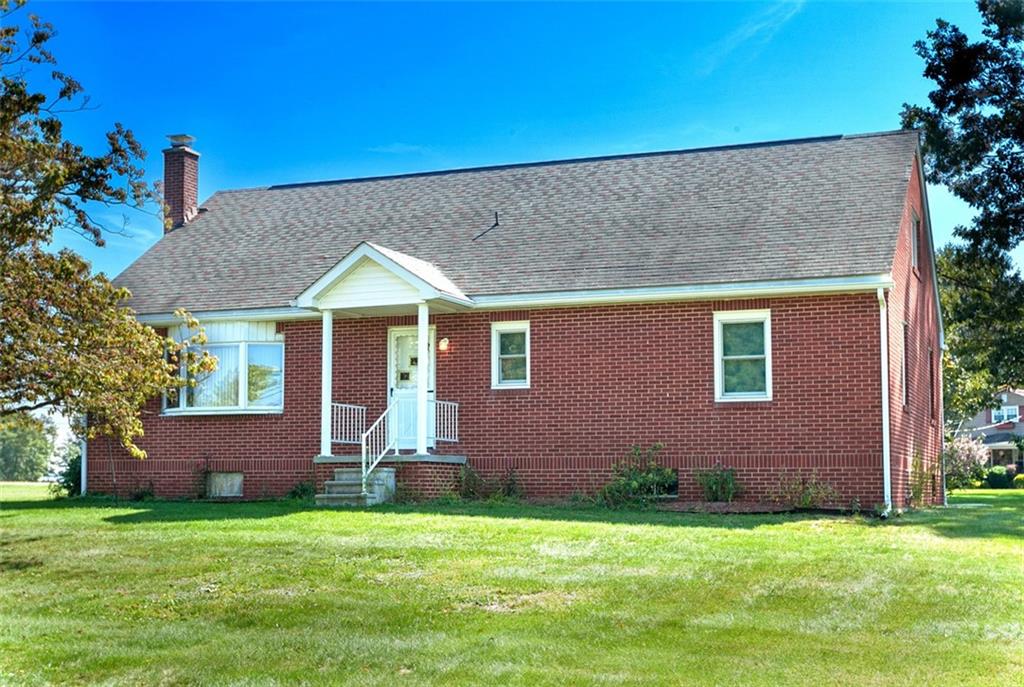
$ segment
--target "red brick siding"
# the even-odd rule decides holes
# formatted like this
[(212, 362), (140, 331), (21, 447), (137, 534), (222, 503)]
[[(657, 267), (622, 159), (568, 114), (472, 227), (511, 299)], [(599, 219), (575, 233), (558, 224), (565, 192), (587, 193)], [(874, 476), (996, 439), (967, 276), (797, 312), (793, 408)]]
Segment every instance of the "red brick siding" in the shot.
[[(515, 469), (529, 496), (547, 498), (596, 489), (607, 480), (611, 463), (624, 455), (631, 443), (665, 443), (664, 462), (680, 470), (683, 497), (698, 498), (692, 470), (719, 461), (737, 468), (746, 500), (768, 499), (781, 474), (816, 472), (840, 491), (840, 506), (856, 498), (865, 508), (881, 501), (881, 451), (878, 334), (878, 306), (874, 294), (556, 309), (511, 313), (475, 313), (436, 316), (437, 338), (450, 338), (450, 350), (437, 353), (437, 398), (460, 402), (460, 444), (439, 450), (467, 455), (472, 466), (488, 478)], [(143, 469), (161, 495), (187, 495), (192, 465), (209, 457), (213, 470), (242, 461), (261, 461), (259, 470), (246, 470), (245, 497), (282, 494), (296, 482), (309, 479), (319, 442), (319, 321), (284, 323), (286, 355), (285, 413), (271, 416), (147, 417), (141, 445), (151, 453)], [(713, 398), (712, 313), (717, 309), (770, 308), (772, 312), (774, 400), (766, 403), (716, 404)], [(387, 385), (387, 326), (413, 324), (414, 318), (374, 318), (335, 321), (334, 399), (368, 406), (371, 419), (384, 409)], [(490, 389), (490, 321), (524, 319), (531, 321), (532, 388), (525, 390)], [(119, 475), (128, 473), (129, 460), (105, 439), (90, 444), (90, 489), (110, 492), (110, 456)]]
[[(910, 500), (910, 475), (914, 452), (920, 450), (925, 470), (935, 473), (935, 490), (931, 489), (932, 481), (927, 482), (925, 495), (932, 504), (941, 504), (943, 499), (940, 466), (942, 431), (942, 402), (941, 357), (933, 280), (933, 256), (927, 248), (927, 237), (922, 237), (918, 271), (912, 268), (911, 244), (914, 212), (920, 220), (922, 233), (928, 232), (922, 199), (920, 179), (915, 164), (909, 185), (893, 267), (894, 286), (888, 296), (890, 367), (891, 464), (893, 504), (898, 507), (904, 507)], [(907, 374), (907, 403), (904, 407), (901, 370), (904, 342), (903, 323), (908, 323)], [(934, 415), (931, 407), (932, 395), (929, 368), (929, 350), (931, 350), (934, 379)]]

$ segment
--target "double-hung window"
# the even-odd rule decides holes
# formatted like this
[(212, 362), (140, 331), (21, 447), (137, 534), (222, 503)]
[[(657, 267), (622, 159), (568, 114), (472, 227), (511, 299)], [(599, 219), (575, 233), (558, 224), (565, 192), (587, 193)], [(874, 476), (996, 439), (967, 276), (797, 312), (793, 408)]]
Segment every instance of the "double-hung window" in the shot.
[(1019, 405), (1003, 405), (992, 410), (992, 421), (997, 424), (1005, 422), (1015, 422), (1019, 421)]
[[(201, 349), (217, 359), (216, 369), (192, 379), (190, 384), (177, 393), (166, 397), (164, 403), (164, 413), (212, 414), (226, 412), (279, 412), (283, 410), (284, 372), (284, 343), (279, 340), (266, 340), (280, 337), (264, 335), (261, 340), (224, 341), (215, 339), (220, 328), (213, 326), (207, 329), (215, 336)], [(182, 375), (188, 374), (183, 366)], [(231, 333), (239, 331), (237, 327)]]
[(492, 359), (492, 388), (498, 389), (509, 388), (530, 388), (530, 328), (528, 320), (516, 322), (492, 322), (492, 341), (491, 345)]
[(772, 399), (771, 319), (769, 310), (752, 310), (714, 312), (714, 355), (715, 401), (764, 401)]

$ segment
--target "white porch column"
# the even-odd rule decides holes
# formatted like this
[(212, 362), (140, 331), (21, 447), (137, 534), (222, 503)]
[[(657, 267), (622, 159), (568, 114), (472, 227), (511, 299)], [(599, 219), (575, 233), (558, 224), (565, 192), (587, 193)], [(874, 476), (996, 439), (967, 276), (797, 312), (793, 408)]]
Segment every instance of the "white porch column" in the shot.
[(418, 349), (417, 353), (418, 359), (416, 398), (417, 407), (416, 450), (418, 454), (427, 454), (428, 412), (428, 386), (430, 378), (429, 325), (429, 309), (427, 303), (419, 303), (418, 308)]
[(332, 390), (333, 331), (333, 310), (323, 310), (322, 315), (322, 357), (321, 366), (322, 374), (321, 397), (321, 426), (320, 455), (331, 455), (332, 444), (331, 440)]

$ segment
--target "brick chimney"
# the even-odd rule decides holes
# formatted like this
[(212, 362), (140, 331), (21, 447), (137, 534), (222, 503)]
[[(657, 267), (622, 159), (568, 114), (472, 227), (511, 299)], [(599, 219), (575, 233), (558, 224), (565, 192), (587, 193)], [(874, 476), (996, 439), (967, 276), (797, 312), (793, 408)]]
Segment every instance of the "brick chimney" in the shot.
[(194, 137), (184, 134), (168, 135), (172, 146), (164, 150), (164, 202), (166, 206), (166, 216), (170, 223), (164, 231), (171, 231), (182, 226), (192, 220), (198, 213), (198, 168), (199, 154), (189, 146), (195, 141)]

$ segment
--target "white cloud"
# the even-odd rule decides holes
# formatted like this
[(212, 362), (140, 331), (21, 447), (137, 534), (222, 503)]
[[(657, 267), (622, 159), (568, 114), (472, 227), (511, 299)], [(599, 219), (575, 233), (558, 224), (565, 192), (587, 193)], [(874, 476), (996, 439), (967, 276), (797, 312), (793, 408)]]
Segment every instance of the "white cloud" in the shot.
[(795, 0), (791, 2), (780, 2), (769, 6), (749, 18), (733, 31), (712, 46), (704, 57), (703, 63), (697, 72), (703, 76), (708, 76), (713, 72), (731, 55), (745, 45), (748, 54), (752, 54), (769, 43), (780, 29), (802, 10), (804, 0)]

